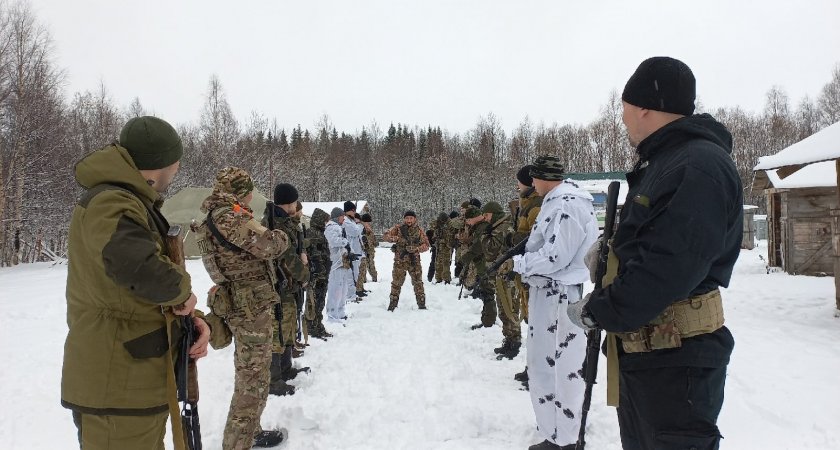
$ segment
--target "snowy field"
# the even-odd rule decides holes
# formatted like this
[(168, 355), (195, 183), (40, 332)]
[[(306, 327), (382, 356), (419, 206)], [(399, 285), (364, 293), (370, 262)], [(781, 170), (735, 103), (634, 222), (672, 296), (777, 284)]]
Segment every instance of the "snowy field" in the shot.
[[(501, 342), (500, 326), (470, 332), (469, 327), (478, 321), (480, 301), (469, 299), (459, 301), (457, 287), (426, 284), (428, 311), (417, 310), (409, 280), (404, 285), (399, 309), (387, 313), (392, 253), (381, 248), (376, 257), (381, 281), (366, 286), (373, 291), (362, 304), (350, 304), (348, 325), (326, 324), (335, 337), (328, 342), (315, 340), (296, 364), (310, 366), (312, 372), (293, 381), (299, 391), (292, 397), (270, 397), (262, 421), (263, 427), (286, 427), (291, 434), (285, 449), (524, 449), (537, 441), (529, 396), (511, 376), (524, 368), (524, 352), (514, 361), (496, 361), (492, 349)], [(751, 251), (743, 250), (730, 288), (724, 293), (727, 322), (737, 341), (727, 381), (726, 398), (719, 425), (725, 438), (721, 447), (731, 449), (840, 449), (840, 357), (840, 319), (834, 318), (834, 278), (795, 277), (780, 273), (767, 274), (761, 258), (767, 250), (763, 245)], [(66, 265), (37, 264), (0, 269), (0, 361), (4, 361), (0, 376), (0, 449), (78, 449), (70, 412), (59, 406), (63, 341), (66, 333), (64, 289)], [(233, 388), (232, 347), (210, 353), (199, 365), (201, 389), (200, 414), (205, 449), (218, 449)], [(614, 410), (604, 404), (604, 383), (595, 387), (588, 434), (589, 449), (620, 449)], [(194, 278), (196, 294), (205, 292), (211, 283), (199, 261), (189, 261), (188, 268)], [(428, 268), (429, 254), (424, 254), (423, 265)]]

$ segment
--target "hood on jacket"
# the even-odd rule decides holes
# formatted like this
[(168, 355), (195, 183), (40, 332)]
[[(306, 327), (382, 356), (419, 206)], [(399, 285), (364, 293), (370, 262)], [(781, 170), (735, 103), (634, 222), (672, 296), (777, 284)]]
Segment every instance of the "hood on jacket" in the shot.
[(310, 224), (311, 227), (322, 231), (325, 229), (326, 221), (330, 219), (329, 214), (320, 208), (316, 208), (313, 213), (311, 217)]
[(74, 170), (76, 182), (87, 190), (100, 184), (113, 184), (127, 187), (136, 194), (159, 206), (162, 201), (160, 194), (151, 187), (142, 176), (126, 149), (116, 144), (112, 144), (89, 154), (76, 163)]
[(732, 136), (725, 126), (708, 114), (698, 114), (677, 119), (656, 131), (641, 142), (637, 148), (641, 161), (648, 160), (659, 151), (675, 147), (690, 140), (703, 139), (709, 140), (722, 148), (728, 153), (732, 153)]

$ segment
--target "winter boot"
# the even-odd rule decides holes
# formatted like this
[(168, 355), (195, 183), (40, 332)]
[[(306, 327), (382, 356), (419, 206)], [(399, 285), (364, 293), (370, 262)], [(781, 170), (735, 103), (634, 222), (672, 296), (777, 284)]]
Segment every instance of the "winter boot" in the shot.
[(510, 343), (508, 339), (504, 338), (502, 345), (500, 347), (494, 348), (494, 353), (499, 354), (500, 354), (504, 353), (507, 349)]
[(289, 396), (294, 395), (295, 391), (295, 387), (287, 383), (281, 379), (279, 382), (270, 384), (269, 394), (277, 396)]
[(278, 430), (262, 431), (255, 436), (254, 439), (253, 447), (258, 448), (268, 448), (277, 447), (287, 440), (287, 431), (284, 429)]
[(334, 335), (328, 332), (322, 323), (320, 324), (319, 325), (318, 330), (319, 334), (325, 338), (332, 338)]
[(504, 358), (511, 359), (515, 358), (519, 353), (521, 342), (517, 341), (508, 341), (508, 347), (502, 351), (496, 359), (500, 360)]
[(523, 382), (527, 382), (529, 379), (527, 368), (527, 365), (524, 370), (521, 372), (514, 375), (514, 379), (517, 381)]
[(372, 276), (372, 282), (377, 282), (377, 278), (376, 276)]
[(390, 301), (388, 308), (388, 311), (394, 311), (398, 305), (399, 298), (391, 298)]
[(547, 439), (541, 443), (529, 446), (529, 450), (574, 450), (578, 447), (576, 443), (570, 444), (564, 446), (560, 446), (549, 441)]
[(366, 291), (362, 290), (357, 290), (356, 293), (357, 297), (363, 297), (367, 296), (367, 295)]
[(427, 309), (425, 303), (425, 299), (423, 296), (422, 298), (418, 298), (417, 301), (418, 309), (424, 310)]
[(293, 348), (292, 351), (292, 358), (296, 359), (301, 357), (304, 356), (304, 351), (296, 348)]

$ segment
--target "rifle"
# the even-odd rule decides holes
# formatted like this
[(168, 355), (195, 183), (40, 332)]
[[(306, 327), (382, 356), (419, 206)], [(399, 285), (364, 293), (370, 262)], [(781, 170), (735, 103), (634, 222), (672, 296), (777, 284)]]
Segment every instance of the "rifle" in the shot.
[[(298, 290), (296, 298), (297, 314), (297, 322), (298, 324), (296, 337), (299, 342), (301, 338), (302, 328), (302, 317), (304, 302), (304, 292), (303, 283), (298, 283)], [(299, 258), (303, 251), (303, 245), (305, 237), (305, 226), (303, 226), (303, 230), (297, 233), (298, 237), (296, 245), (296, 252)]]
[[(177, 357), (175, 371), (176, 377), (177, 401), (181, 403), (181, 421), (183, 429), (185, 443), (190, 450), (202, 450), (199, 416), (197, 405), (199, 394), (196, 361), (189, 356), (189, 350), (196, 339), (193, 317), (190, 315), (181, 317), (181, 327), (183, 332)], [(175, 262), (185, 268), (185, 261), (183, 247), (183, 242), (180, 238), (180, 225), (170, 226), (166, 236), (167, 250), (171, 261)]]
[(430, 239), (431, 255), (431, 259), (428, 271), (427, 278), (430, 283), (434, 278), (436, 267), (435, 263), (437, 254), (437, 239)]
[[(601, 328), (596, 328), (587, 332), (587, 350), (583, 367), (585, 386), (585, 392), (582, 410), (581, 423), (578, 442), (578, 448), (583, 449), (585, 444), (585, 426), (591, 402), (592, 390), (596, 381), (601, 339)], [(608, 190), (603, 235), (598, 254), (598, 260), (595, 274), (595, 290), (602, 289), (603, 278), (607, 270), (607, 262), (609, 251), (609, 242), (612, 238), (615, 225), (617, 204), (620, 184), (617, 180), (609, 183)]]
[[(288, 286), (288, 280), (279, 265), (279, 260), (273, 264), (276, 276), (278, 280), (274, 290), (279, 294), (282, 290)], [(270, 231), (276, 229), (275, 216), (275, 211), (276, 205), (270, 201), (266, 201), (266, 216)], [(275, 319), (278, 323), (278, 335), (283, 337), (282, 330), (282, 304), (279, 302), (274, 305), (274, 315)]]

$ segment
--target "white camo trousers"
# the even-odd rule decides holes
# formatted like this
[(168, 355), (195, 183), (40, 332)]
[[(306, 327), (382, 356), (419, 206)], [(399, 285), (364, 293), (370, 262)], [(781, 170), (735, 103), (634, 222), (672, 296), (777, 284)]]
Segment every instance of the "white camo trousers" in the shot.
[(547, 279), (536, 286), (531, 286), (529, 293), (529, 303), (527, 347), (527, 360), (530, 394), (540, 437), (561, 446), (576, 443), (578, 439), (585, 386), (582, 369), (586, 352), (586, 333), (569, 321), (566, 310), (569, 302), (575, 303), (581, 299), (581, 289), (579, 285), (569, 286)]
[(340, 320), (346, 316), (345, 307), (347, 298), (346, 294), (348, 290), (347, 285), (350, 279), (349, 271), (351, 270), (338, 267), (331, 270), (329, 275), (326, 302), (326, 307), (328, 319), (335, 321)]

